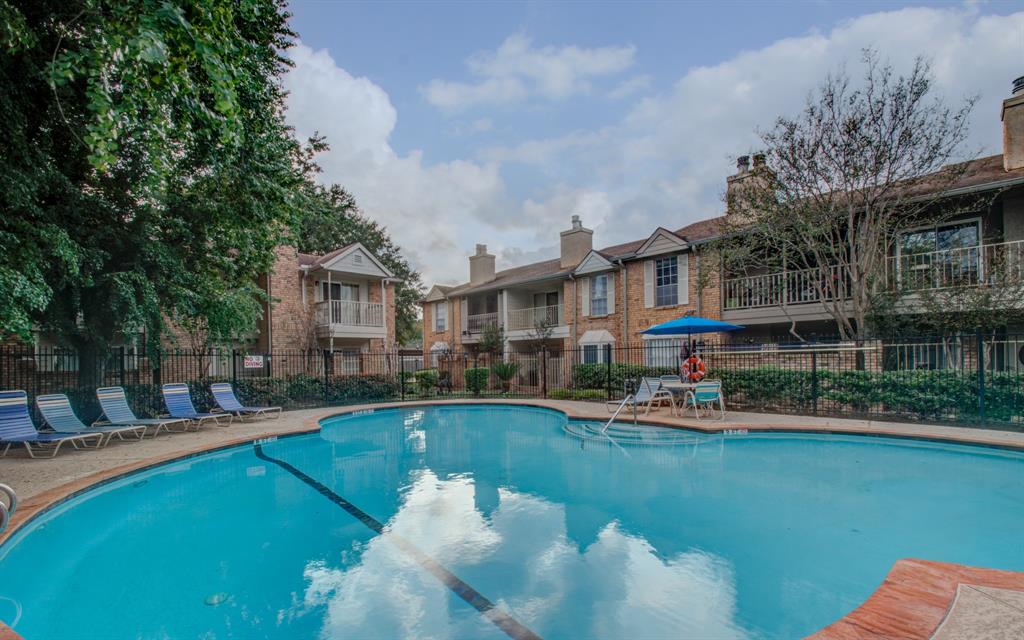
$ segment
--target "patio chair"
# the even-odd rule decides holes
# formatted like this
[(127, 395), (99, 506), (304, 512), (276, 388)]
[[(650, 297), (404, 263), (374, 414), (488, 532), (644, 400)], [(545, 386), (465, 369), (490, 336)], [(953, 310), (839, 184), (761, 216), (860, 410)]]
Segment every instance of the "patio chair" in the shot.
[(0, 391), (0, 441), (4, 446), (1, 456), (6, 456), (12, 444), (23, 443), (29, 456), (35, 459), (37, 451), (50, 451), (49, 459), (55, 457), (64, 442), (70, 442), (77, 449), (81, 446), (97, 449), (104, 438), (104, 433), (76, 433), (40, 432), (34, 425), (29, 411), (27, 395), (23, 390)]
[[(162, 385), (162, 393), (170, 418), (186, 419), (198, 427), (211, 420), (218, 426), (230, 426), (233, 416), (228, 413), (220, 413), (198, 412), (192, 403), (188, 386), (183, 383), (171, 383)], [(220, 423), (223, 418), (227, 418), (227, 425)]]
[(646, 378), (641, 379), (632, 398), (627, 401), (608, 401), (606, 405), (610, 413), (620, 405), (637, 408), (645, 405), (645, 414), (649, 413), (651, 408), (656, 403), (660, 404), (666, 400), (675, 409), (675, 398), (670, 392), (662, 388), (660, 379), (654, 377)]
[(65, 394), (45, 394), (36, 397), (36, 405), (40, 412), (46, 425), (55, 431), (69, 433), (99, 433), (105, 435), (100, 446), (106, 446), (115, 435), (120, 440), (125, 440), (125, 436), (130, 434), (137, 440), (141, 441), (145, 434), (146, 427), (137, 425), (88, 426), (80, 420), (74, 412), (69, 400)]
[(161, 430), (170, 433), (172, 425), (180, 425), (182, 431), (188, 431), (190, 424), (188, 420), (181, 418), (137, 418), (128, 404), (125, 393), (122, 387), (104, 387), (97, 389), (96, 393), (103, 413), (93, 425), (111, 425), (115, 426), (130, 425), (141, 426), (153, 429), (152, 433), (154, 437), (159, 434)]
[(725, 415), (724, 398), (721, 389), (721, 381), (705, 381), (696, 384), (693, 390), (687, 391), (684, 397), (683, 406), (684, 410), (692, 407), (698, 420), (701, 420), (701, 410), (704, 409), (713, 415), (715, 402), (719, 406), (720, 416), (716, 419), (723, 420)]
[(214, 383), (209, 387), (217, 404), (221, 409), (242, 419), (246, 416), (252, 416), (257, 417), (261, 416), (266, 417), (271, 413), (276, 413), (275, 417), (279, 418), (282, 410), (282, 407), (254, 407), (242, 405), (238, 400), (234, 392), (232, 385), (228, 383)]

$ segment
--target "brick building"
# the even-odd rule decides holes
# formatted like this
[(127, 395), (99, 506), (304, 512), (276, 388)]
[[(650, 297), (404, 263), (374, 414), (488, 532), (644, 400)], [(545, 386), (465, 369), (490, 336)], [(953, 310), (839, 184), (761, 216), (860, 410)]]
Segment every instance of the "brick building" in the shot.
[[(801, 272), (723, 274), (721, 262), (706, 246), (722, 232), (726, 218), (742, 216), (742, 211), (727, 211), (724, 215), (671, 230), (658, 227), (646, 238), (601, 249), (592, 248), (592, 233), (573, 215), (571, 228), (561, 232), (559, 258), (496, 271), (495, 257), (480, 243), (469, 260), (469, 281), (455, 286), (435, 285), (423, 300), (423, 343), (425, 364), (444, 351), (472, 352), (488, 324), (504, 327), (506, 353), (536, 348), (536, 326), (540, 320), (552, 325), (550, 351), (577, 349), (583, 362), (602, 362), (605, 345), (644, 344), (648, 364), (678, 350), (678, 339), (645, 339), (640, 330), (688, 313), (745, 325), (744, 339), (768, 342), (787, 338), (793, 321), (804, 336), (835, 336), (836, 324), (808, 281), (830, 267)], [(913, 277), (930, 287), (945, 287), (951, 282), (984, 285), (995, 264), (1024, 283), (1024, 80), (1015, 81), (1014, 94), (1003, 103), (1001, 114), (1004, 130), (1003, 153), (969, 162), (956, 185), (943, 185), (943, 195), (990, 194), (987, 206), (941, 225), (914, 230), (898, 239), (885, 266), (888, 279)], [(727, 177), (727, 193), (741, 188), (754, 177), (760, 158), (740, 157), (736, 174)], [(913, 297), (909, 297), (900, 313), (914, 313)], [(1008, 330), (1024, 332), (1024, 321)]]
[[(655, 323), (666, 321), (689, 312), (715, 318), (719, 316), (717, 277), (701, 258), (701, 244), (716, 236), (721, 218), (703, 221), (672, 231), (659, 227), (648, 238), (595, 250), (592, 245), (593, 231), (584, 227), (578, 216), (573, 216), (570, 228), (560, 233), (560, 254), (558, 258), (500, 271), (495, 270), (495, 257), (487, 252), (486, 245), (477, 245), (476, 253), (469, 258), (470, 281), (456, 286), (435, 285), (423, 300), (424, 361), (446, 351), (474, 351), (487, 325), (503, 327), (507, 353), (537, 349), (539, 325), (549, 327), (548, 350), (555, 354), (568, 350), (579, 350), (583, 362), (603, 362), (604, 347), (636, 342), (644, 338), (640, 331)], [(660, 340), (647, 341), (653, 347), (672, 341)]]

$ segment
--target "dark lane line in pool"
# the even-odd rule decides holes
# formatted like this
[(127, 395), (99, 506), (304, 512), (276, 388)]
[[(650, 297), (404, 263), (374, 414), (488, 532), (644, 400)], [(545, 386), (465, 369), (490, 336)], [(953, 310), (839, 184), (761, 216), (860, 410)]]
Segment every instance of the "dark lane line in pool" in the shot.
[(486, 618), (514, 640), (542, 640), (540, 636), (511, 616), (412, 543), (393, 531), (386, 531), (383, 524), (326, 486), (287, 462), (268, 455), (264, 452), (261, 443), (253, 443), (256, 456), (281, 467), (311, 487), (337, 505), (379, 535), (386, 535), (387, 539), (433, 575), (455, 594), (472, 606)]

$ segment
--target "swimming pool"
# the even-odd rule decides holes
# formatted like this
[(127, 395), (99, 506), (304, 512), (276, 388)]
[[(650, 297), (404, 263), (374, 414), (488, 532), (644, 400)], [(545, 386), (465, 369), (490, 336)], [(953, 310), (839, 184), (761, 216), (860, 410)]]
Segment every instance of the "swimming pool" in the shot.
[(17, 533), (0, 550), (0, 618), (29, 640), (76, 637), (220, 638), (794, 638), (813, 632), (856, 607), (877, 587), (896, 558), (913, 557), (1024, 571), (1024, 455), (1016, 452), (881, 438), (799, 435), (706, 436), (682, 432), (668, 445), (617, 445), (567, 434), (564, 415), (545, 409), (488, 405), (393, 409), (326, 419), (321, 432), (205, 454), (116, 480), (57, 506)]

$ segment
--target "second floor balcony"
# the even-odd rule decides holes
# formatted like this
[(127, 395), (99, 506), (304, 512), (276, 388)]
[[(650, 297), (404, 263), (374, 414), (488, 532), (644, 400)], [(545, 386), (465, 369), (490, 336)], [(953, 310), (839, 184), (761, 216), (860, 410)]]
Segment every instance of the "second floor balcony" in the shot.
[(499, 315), (496, 311), (492, 313), (472, 314), (467, 316), (466, 325), (466, 331), (471, 334), (483, 332), (488, 326), (499, 326)]
[(512, 309), (508, 310), (507, 330), (511, 331), (524, 330), (532, 330), (541, 325), (554, 326), (559, 326), (563, 324), (563, 318), (562, 305), (551, 305), (519, 309)]
[[(1024, 241), (1010, 241), (928, 252), (901, 253), (885, 258), (884, 281), (889, 290), (909, 292), (963, 286), (1019, 284), (1024, 283)], [(724, 279), (723, 284), (723, 310), (732, 311), (822, 303), (846, 297), (849, 289), (841, 268), (833, 267), (786, 271)]]
[(847, 289), (838, 266), (824, 269), (809, 269), (779, 272), (726, 279), (723, 283), (724, 301), (724, 310), (734, 310), (784, 306), (823, 302), (844, 297)]
[(315, 314), (318, 335), (340, 337), (385, 337), (384, 305), (380, 303), (346, 300), (330, 300), (316, 303)]

